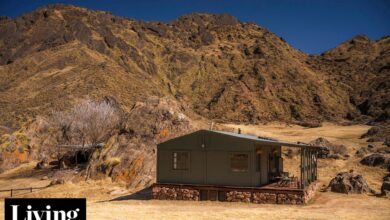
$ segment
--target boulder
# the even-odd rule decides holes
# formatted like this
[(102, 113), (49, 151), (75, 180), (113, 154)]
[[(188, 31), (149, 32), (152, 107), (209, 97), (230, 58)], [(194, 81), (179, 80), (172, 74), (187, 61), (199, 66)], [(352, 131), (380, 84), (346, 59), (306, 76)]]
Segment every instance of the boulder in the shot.
[(329, 184), (328, 187), (330, 187), (332, 192), (343, 193), (349, 194), (350, 193), (374, 193), (374, 191), (370, 188), (365, 180), (362, 176), (363, 175), (356, 174), (352, 172), (342, 172), (337, 174), (337, 176), (332, 179)]
[(384, 155), (379, 153), (374, 153), (372, 154), (367, 156), (363, 158), (360, 162), (361, 164), (369, 166), (379, 166), (384, 165), (385, 161), (386, 160)]
[(63, 184), (65, 183), (65, 180), (60, 178), (59, 179), (55, 179), (51, 181), (49, 185), (51, 186)]
[[(346, 159), (341, 155), (347, 155), (348, 153), (347, 147), (344, 145), (332, 143), (330, 142), (326, 139), (322, 137), (320, 137), (316, 139), (310, 142), (309, 141), (309, 145), (313, 145), (317, 146), (326, 147), (326, 150), (322, 150), (320, 153), (319, 157), (321, 158), (325, 158), (342, 159)], [(337, 156), (334, 154), (338, 154)]]
[(322, 137), (320, 137), (316, 139), (311, 141), (309, 144), (312, 145), (320, 146), (325, 147), (327, 147), (331, 145), (331, 143), (326, 139)]

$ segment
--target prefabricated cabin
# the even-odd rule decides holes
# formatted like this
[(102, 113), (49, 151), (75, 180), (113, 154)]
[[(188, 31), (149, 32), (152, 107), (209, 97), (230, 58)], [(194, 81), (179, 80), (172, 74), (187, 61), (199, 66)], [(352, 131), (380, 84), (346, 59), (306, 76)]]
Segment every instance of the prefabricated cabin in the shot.
[(315, 153), (314, 147), (306, 145), (283, 142), (261, 138), (254, 136), (222, 131), (208, 130), (201, 130), (160, 143), (157, 147), (157, 183), (180, 184), (207, 185), (244, 187), (256, 187), (265, 185), (273, 181), (273, 178), (279, 173), (283, 172), (283, 160), (281, 156), (281, 146), (298, 147), (302, 148), (301, 153), (302, 158), (305, 158), (303, 165), (301, 160), (301, 180), (307, 184), (317, 179), (317, 168), (316, 161), (314, 157)]

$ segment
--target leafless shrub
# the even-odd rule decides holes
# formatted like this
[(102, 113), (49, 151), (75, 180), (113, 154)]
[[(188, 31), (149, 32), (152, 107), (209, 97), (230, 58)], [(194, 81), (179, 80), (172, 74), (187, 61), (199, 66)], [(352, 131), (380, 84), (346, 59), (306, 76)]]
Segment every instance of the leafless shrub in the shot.
[(87, 145), (95, 146), (99, 143), (107, 141), (110, 136), (115, 132), (119, 125), (120, 121), (120, 113), (118, 109), (108, 102), (96, 102), (89, 100), (87, 100), (75, 106), (68, 111), (54, 112), (51, 119), (51, 125), (57, 136), (57, 140), (58, 144), (65, 144), (86, 146)]

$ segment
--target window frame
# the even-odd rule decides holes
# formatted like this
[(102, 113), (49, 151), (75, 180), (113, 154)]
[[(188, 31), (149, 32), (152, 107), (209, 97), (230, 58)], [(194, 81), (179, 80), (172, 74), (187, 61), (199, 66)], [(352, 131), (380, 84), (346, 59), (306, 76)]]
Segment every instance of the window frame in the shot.
[[(242, 173), (246, 173), (250, 172), (251, 167), (250, 166), (250, 154), (249, 152), (245, 152), (239, 151), (237, 152), (231, 152), (230, 151), (228, 160), (229, 164), (228, 167), (230, 172), (233, 173), (239, 174)], [(233, 170), (232, 165), (232, 159), (234, 155), (239, 155), (237, 154), (242, 154), (247, 156), (247, 158), (246, 169), (241, 171), (237, 171)]]
[[(177, 150), (173, 150), (171, 153), (171, 163), (172, 161), (171, 170), (174, 171), (180, 171), (185, 172), (190, 170), (190, 161), (191, 155), (190, 151)], [(187, 155), (187, 157), (185, 163), (185, 168), (175, 168), (175, 164), (174, 160), (175, 156), (173, 155), (177, 154), (177, 155), (181, 153), (186, 153)], [(178, 164), (177, 162), (175, 163)], [(177, 160), (177, 158), (175, 159)]]

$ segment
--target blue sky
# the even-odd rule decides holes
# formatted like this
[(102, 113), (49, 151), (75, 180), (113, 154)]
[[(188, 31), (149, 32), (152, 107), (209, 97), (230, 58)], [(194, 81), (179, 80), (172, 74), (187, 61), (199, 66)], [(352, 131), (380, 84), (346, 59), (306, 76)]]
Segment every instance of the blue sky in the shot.
[(237, 0), (194, 0), (143, 0), (135, 1), (113, 0), (86, 0), (82, 1), (72, 0), (65, 1), (45, 0), (12, 0), (8, 1), (0, 0), (0, 15), (15, 17), (44, 5), (55, 3), (71, 4), (94, 9), (110, 11), (115, 15), (138, 19), (169, 22), (181, 15), (193, 12), (228, 13), (236, 16), (239, 20), (255, 22), (282, 37), (294, 47), (310, 54), (317, 54), (334, 47), (358, 34), (364, 34), (375, 40), (390, 34), (390, 0), (275, 0), (271, 1)]

